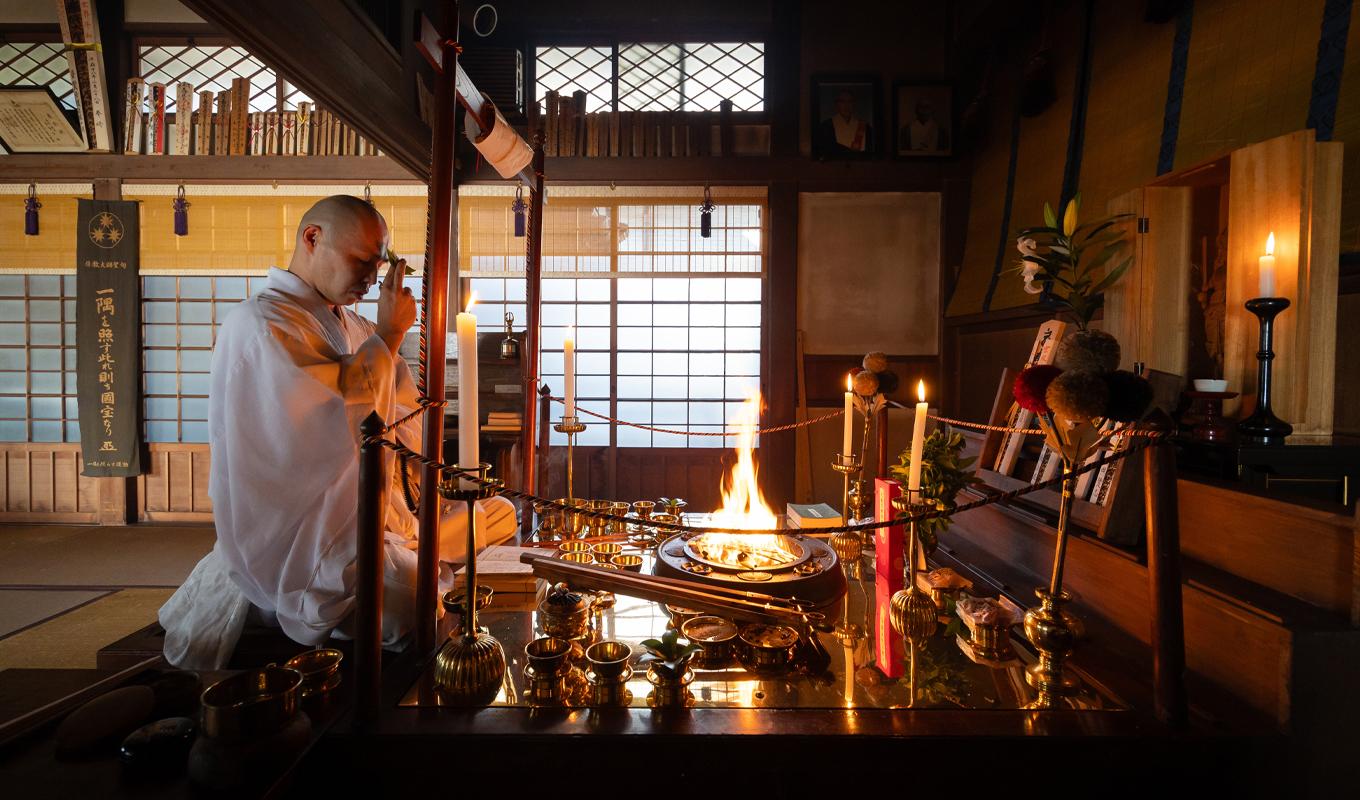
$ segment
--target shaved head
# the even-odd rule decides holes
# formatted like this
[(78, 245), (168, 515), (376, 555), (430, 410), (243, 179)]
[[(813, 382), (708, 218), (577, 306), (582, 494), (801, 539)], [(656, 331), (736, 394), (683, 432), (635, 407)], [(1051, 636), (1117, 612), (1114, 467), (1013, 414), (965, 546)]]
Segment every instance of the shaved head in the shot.
[(314, 288), (332, 306), (352, 304), (362, 298), (376, 281), (379, 265), (386, 255), (388, 232), (383, 216), (367, 201), (348, 195), (334, 195), (318, 201), (301, 218), (296, 235), (295, 248), (289, 270)]

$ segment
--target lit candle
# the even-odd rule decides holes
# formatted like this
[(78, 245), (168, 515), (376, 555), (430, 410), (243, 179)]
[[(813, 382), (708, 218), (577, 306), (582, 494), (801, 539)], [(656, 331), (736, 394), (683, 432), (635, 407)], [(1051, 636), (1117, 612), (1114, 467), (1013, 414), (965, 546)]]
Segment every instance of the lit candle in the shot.
[(928, 413), (928, 406), (925, 400), (924, 384), (922, 380), (918, 384), (918, 397), (919, 401), (916, 407), (911, 446), (911, 458), (909, 468), (909, 478), (908, 489), (913, 492), (919, 492), (921, 485), (921, 471), (925, 429)]
[[(458, 466), (465, 468), (475, 468), (480, 464), (479, 441), (477, 331), (476, 317), (470, 312), (475, 301), (475, 294), (469, 301), (466, 312), (456, 314), (456, 328), (458, 363), (458, 420), (459, 442)], [(464, 489), (476, 488), (476, 484), (462, 479), (459, 486)]]
[(853, 401), (853, 376), (848, 374), (846, 386), (847, 390), (844, 395), (844, 421), (842, 454), (848, 457), (853, 454), (852, 445), (853, 412), (854, 408)]
[(574, 326), (569, 331), (564, 343), (565, 407), (564, 416), (568, 418), (575, 416), (575, 399), (574, 395), (575, 385), (575, 359)]
[(1274, 243), (1274, 236), (1272, 231), (1268, 238), (1266, 248), (1266, 255), (1259, 258), (1259, 297), (1275, 297), (1275, 259), (1273, 255)]

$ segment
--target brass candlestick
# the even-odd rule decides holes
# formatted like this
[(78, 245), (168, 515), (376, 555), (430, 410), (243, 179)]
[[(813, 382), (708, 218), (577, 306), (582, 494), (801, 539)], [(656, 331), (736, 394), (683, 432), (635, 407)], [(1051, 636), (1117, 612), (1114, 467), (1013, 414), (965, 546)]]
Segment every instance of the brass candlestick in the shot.
[(435, 686), (443, 698), (456, 705), (489, 705), (501, 688), (506, 672), (506, 659), (501, 643), (477, 625), (476, 580), (477, 539), (476, 534), (476, 501), (493, 497), (499, 492), (501, 482), (488, 480), (489, 464), (481, 463), (476, 467), (477, 477), (486, 483), (464, 485), (458, 471), (450, 470), (442, 474), (438, 488), (439, 494), (446, 499), (465, 501), (468, 527), (465, 576), (466, 595), (461, 634), (452, 633), (436, 656)]
[(833, 469), (843, 474), (844, 478), (843, 500), (842, 509), (844, 517), (843, 524), (850, 524), (850, 515), (852, 511), (850, 502), (851, 488), (851, 475), (859, 472), (862, 468), (862, 460), (857, 458), (852, 454), (839, 454), (832, 464)]
[(570, 500), (575, 499), (574, 492), (574, 436), (586, 429), (585, 425), (579, 422), (578, 416), (568, 416), (564, 415), (560, 423), (554, 424), (554, 428), (557, 432), (566, 434), (568, 438), (567, 483), (566, 497)]
[(1079, 620), (1063, 608), (1072, 596), (1062, 589), (1063, 568), (1076, 480), (1072, 473), (1076, 463), (1064, 458), (1063, 467), (1065, 477), (1059, 509), (1058, 535), (1052, 579), (1048, 589), (1035, 589), (1041, 605), (1027, 611), (1024, 621), (1026, 635), (1039, 653), (1039, 661), (1027, 668), (1026, 680), (1039, 694), (1026, 708), (1047, 709), (1060, 707), (1062, 698), (1078, 694), (1080, 679), (1068, 670), (1064, 664), (1084, 635), (1084, 628)]
[[(930, 595), (920, 589), (916, 582), (918, 537), (917, 524), (913, 519), (909, 524), (907, 556), (904, 571), (905, 586), (891, 598), (891, 618), (894, 629), (911, 643), (920, 641), (936, 633), (938, 610)], [(913, 515), (930, 510), (930, 506), (911, 502), (919, 492), (908, 490), (906, 495), (893, 499), (894, 509)]]

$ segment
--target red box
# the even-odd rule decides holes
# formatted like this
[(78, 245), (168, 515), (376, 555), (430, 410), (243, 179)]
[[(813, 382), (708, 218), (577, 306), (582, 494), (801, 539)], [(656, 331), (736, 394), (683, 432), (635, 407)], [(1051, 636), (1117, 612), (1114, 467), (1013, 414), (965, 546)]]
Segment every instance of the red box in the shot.
[[(881, 590), (885, 585), (894, 591), (904, 586), (904, 529), (902, 525), (875, 529), (875, 559), (876, 581)], [(891, 500), (904, 494), (903, 486), (899, 481), (875, 479), (875, 521), (891, 519), (896, 513)]]
[(876, 585), (875, 645), (875, 655), (877, 666), (889, 678), (901, 678), (907, 673), (907, 666), (904, 662), (907, 656), (903, 637), (894, 630), (891, 623), (891, 599), (896, 589), (889, 590), (881, 580)]

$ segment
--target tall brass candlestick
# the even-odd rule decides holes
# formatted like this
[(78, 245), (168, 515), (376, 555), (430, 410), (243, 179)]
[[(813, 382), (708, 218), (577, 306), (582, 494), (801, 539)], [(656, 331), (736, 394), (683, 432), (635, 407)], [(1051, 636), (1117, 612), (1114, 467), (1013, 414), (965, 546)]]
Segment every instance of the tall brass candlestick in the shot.
[(566, 496), (569, 501), (575, 499), (574, 492), (574, 436), (578, 433), (582, 432), (587, 428), (584, 424), (579, 422), (578, 416), (568, 416), (564, 414), (560, 423), (554, 424), (554, 428), (557, 432), (566, 434), (568, 439), (567, 479)]

